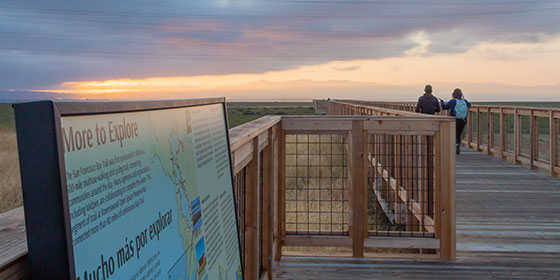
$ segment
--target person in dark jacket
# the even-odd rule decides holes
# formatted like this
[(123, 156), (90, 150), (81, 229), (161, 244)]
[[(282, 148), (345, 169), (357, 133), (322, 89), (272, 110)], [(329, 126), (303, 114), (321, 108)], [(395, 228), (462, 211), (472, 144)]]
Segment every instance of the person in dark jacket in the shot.
[(432, 95), (432, 86), (430, 85), (426, 85), (424, 90), (425, 92), (418, 100), (417, 106), (416, 107), (415, 112), (433, 115), (438, 112), (440, 112), (440, 104), (435, 96)]
[(441, 106), (444, 110), (447, 109), (449, 110), (449, 116), (456, 116), (456, 154), (460, 154), (460, 146), (461, 142), (462, 134), (467, 122), (468, 109), (471, 105), (463, 96), (461, 89), (457, 88), (452, 92), (452, 99), (445, 103), (443, 99), (440, 99)]

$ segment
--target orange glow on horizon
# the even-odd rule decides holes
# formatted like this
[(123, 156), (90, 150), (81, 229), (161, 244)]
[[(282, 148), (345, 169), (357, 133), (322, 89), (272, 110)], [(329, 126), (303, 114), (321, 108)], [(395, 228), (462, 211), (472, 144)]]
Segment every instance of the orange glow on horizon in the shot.
[(86, 94), (111, 94), (134, 93), (151, 94), (209, 92), (219, 90), (251, 88), (258, 81), (283, 82), (306, 80), (324, 82), (345, 81), (357, 83), (374, 83), (399, 86), (441, 82), (448, 83), (458, 82), (473, 83), (501, 84), (517, 86), (559, 85), (558, 75), (560, 71), (560, 38), (546, 42), (533, 44), (525, 43), (510, 44), (500, 43), (484, 43), (472, 48), (468, 52), (433, 55), (426, 53), (429, 42), (422, 39), (422, 34), (418, 34), (419, 46), (406, 53), (410, 56), (388, 58), (376, 60), (336, 61), (321, 64), (304, 66), (294, 69), (253, 74), (208, 75), (198, 76), (156, 77), (137, 79), (111, 79), (103, 81), (77, 81), (65, 82), (59, 87), (40, 91)]

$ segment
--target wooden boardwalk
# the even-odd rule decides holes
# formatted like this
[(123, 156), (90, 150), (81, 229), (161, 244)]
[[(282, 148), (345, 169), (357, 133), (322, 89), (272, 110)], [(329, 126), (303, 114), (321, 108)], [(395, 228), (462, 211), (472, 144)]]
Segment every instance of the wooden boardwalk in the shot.
[(560, 279), (560, 180), (539, 173), (477, 152), (466, 151), (457, 157), (456, 215), (457, 233), (457, 261), (426, 260), (378, 259), (374, 258), (366, 259), (320, 257), (283, 257), (278, 272), (278, 279), (437, 279), (471, 279), (492, 278), (515, 279)]
[[(277, 276), (281, 279), (430, 279), (475, 279), (492, 278), (515, 279), (560, 279), (560, 180), (539, 173), (477, 152), (466, 151), (457, 158), (457, 261), (447, 261), (428, 259), (391, 259), (367, 258), (363, 259), (324, 257), (282, 257)], [(16, 263), (9, 271), (0, 271), (0, 279), (21, 269), (21, 273), (26, 274), (27, 265), (25, 233), (22, 207), (0, 215), (4, 222), (0, 227), (0, 261)]]

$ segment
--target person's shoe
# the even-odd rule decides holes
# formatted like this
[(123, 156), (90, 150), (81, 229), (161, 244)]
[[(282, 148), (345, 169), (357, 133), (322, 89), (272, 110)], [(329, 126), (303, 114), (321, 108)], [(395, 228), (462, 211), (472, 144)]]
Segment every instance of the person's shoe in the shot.
[(460, 145), (457, 144), (456, 147), (456, 153), (457, 155), (460, 154)]

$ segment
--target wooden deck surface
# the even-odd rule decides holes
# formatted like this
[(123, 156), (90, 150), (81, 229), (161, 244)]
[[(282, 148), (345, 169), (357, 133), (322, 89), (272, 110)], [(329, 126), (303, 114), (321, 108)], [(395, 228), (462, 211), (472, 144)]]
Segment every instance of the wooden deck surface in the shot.
[(7, 279), (24, 279), (29, 277), (27, 251), (27, 247), (23, 206), (4, 213), (0, 214), (0, 221), (2, 222), (0, 225), (0, 264), (5, 266), (0, 266), (0, 280)]
[[(372, 258), (364, 259), (321, 257), (283, 257), (277, 275), (279, 279), (470, 279), (494, 278), (515, 279), (560, 279), (560, 180), (479, 153), (466, 151), (457, 158), (457, 261), (385, 259)], [(4, 223), (0, 227), (0, 262), (18, 262), (14, 270), (27, 269), (25, 233), (22, 208), (19, 208), (0, 215)], [(17, 271), (0, 271), (0, 279), (13, 274)]]
[(457, 261), (423, 260), (331, 258), (327, 257), (283, 257), (278, 272), (278, 279), (469, 279), (497, 278), (510, 279), (560, 279), (560, 180), (539, 173), (477, 152), (466, 151), (457, 157), (457, 191), (456, 195), (457, 227)]

